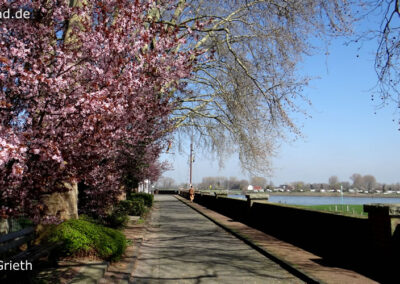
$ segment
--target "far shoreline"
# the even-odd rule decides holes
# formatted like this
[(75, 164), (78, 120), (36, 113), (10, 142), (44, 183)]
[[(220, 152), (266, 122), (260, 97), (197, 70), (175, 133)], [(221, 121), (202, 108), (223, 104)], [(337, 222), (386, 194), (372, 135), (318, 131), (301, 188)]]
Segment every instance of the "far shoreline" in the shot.
[[(339, 193), (333, 193), (329, 192), (325, 193), (315, 192), (266, 192), (271, 196), (303, 196), (330, 197), (340, 197), (343, 196)], [(395, 194), (397, 193), (391, 194), (379, 194), (373, 193), (375, 194), (359, 193), (346, 193), (347, 192), (343, 193), (344, 198), (345, 197), (349, 197), (380, 198), (400, 198), (400, 194)]]
[[(230, 195), (235, 195), (258, 194), (267, 194), (270, 196), (293, 196), (316, 197), (340, 197), (343, 195), (339, 192), (309, 192), (311, 191), (303, 192), (269, 192), (265, 191), (263, 192), (253, 191), (249, 191), (245, 192), (237, 190), (218, 190), (218, 192)], [(354, 193), (344, 192), (343, 197), (377, 198), (400, 198), (400, 194), (394, 193), (387, 194), (379, 193)], [(210, 194), (209, 190), (199, 190), (198, 193), (203, 193)], [(211, 194), (215, 194), (212, 190)]]

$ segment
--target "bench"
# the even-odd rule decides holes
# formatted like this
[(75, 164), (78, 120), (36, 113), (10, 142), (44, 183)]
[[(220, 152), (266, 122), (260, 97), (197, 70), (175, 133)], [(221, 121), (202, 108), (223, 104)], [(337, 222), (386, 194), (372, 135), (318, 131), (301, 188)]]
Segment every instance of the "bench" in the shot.
[[(35, 232), (33, 227), (29, 227), (19, 231), (0, 236), (0, 256), (6, 256), (6, 259), (1, 259), (5, 262), (11, 261), (16, 262), (26, 261), (33, 262), (43, 257), (47, 257), (49, 261), (55, 261), (55, 258), (52, 257), (52, 251), (60, 245), (59, 243), (55, 244), (37, 245), (33, 245), (32, 242), (35, 237)], [(27, 244), (27, 249), (13, 255), (11, 254), (23, 244)]]

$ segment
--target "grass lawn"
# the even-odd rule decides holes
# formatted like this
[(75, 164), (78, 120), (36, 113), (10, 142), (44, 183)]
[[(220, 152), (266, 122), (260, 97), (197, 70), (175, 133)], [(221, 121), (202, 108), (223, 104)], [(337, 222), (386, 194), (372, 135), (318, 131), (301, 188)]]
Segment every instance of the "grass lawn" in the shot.
[(326, 211), (344, 214), (349, 215), (368, 216), (368, 213), (364, 212), (363, 209), (363, 205), (354, 205), (348, 204), (350, 205), (344, 204), (345, 205), (339, 204), (331, 204), (327, 205), (314, 205), (306, 206), (300, 205), (297, 207), (313, 209), (322, 211)]

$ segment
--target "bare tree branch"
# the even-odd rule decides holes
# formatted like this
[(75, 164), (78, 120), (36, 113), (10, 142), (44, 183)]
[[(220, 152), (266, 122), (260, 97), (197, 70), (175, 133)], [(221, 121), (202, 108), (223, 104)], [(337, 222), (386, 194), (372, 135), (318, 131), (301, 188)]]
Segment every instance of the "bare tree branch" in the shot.
[(164, 22), (168, 26), (181, 29), (183, 37), (187, 37), (187, 43), (179, 46), (180, 50), (191, 49), (205, 52), (196, 61), (193, 77), (187, 80), (188, 93), (175, 92), (176, 110), (172, 117), (176, 129), (182, 134), (191, 134), (194, 129), (197, 134), (197, 141), (205, 149), (213, 151), (222, 157), (228, 153), (238, 153), (243, 169), (252, 172), (267, 172), (271, 168), (270, 161), (280, 141), (289, 133), (300, 136), (300, 131), (291, 118), (295, 112), (307, 113), (298, 106), (309, 101), (302, 95), (302, 89), (308, 82), (308, 78), (298, 77), (297, 66), (303, 56), (313, 50), (309, 41), (311, 36), (338, 35), (350, 32), (351, 17), (347, 0), (306, 0), (302, 1), (286, 0), (251, 0), (223, 1), (187, 0), (178, 2), (178, 7), (174, 15), (160, 14), (160, 22)]

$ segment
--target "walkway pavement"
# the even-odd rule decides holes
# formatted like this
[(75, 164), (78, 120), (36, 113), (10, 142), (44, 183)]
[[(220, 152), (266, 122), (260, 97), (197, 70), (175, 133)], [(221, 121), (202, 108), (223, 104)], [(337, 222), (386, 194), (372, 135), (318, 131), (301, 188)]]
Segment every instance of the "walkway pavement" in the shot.
[(191, 203), (187, 200), (178, 196), (181, 201), (202, 214), (226, 230), (244, 240), (258, 250), (284, 264), (295, 270), (295, 274), (305, 278), (307, 282), (334, 284), (373, 284), (377, 282), (369, 278), (354, 271), (333, 265), (325, 261), (320, 257), (291, 244), (280, 240), (272, 236), (250, 227), (242, 223), (234, 221), (230, 218), (208, 209), (196, 203)]
[(156, 200), (147, 232), (141, 245), (139, 254), (129, 282), (138, 283), (269, 283), (302, 283), (302, 281), (284, 269), (279, 265), (253, 249), (206, 218), (171, 195), (155, 195)]

